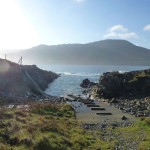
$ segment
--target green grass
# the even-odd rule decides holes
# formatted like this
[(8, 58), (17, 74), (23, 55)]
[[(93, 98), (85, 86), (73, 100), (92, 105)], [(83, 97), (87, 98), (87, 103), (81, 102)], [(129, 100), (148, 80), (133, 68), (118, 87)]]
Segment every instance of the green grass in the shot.
[(82, 128), (80, 124), (76, 121), (75, 117), (74, 112), (71, 106), (64, 104), (56, 104), (48, 102), (49, 103), (29, 103), (30, 107), (26, 110), (27, 109), (20, 109), (16, 108), (12, 109), (2, 108), (0, 110), (0, 150), (28, 150), (26, 149), (33, 150), (101, 150), (113, 150), (115, 146), (120, 140), (119, 138), (123, 136), (125, 140), (131, 139), (135, 139), (139, 140), (137, 136), (142, 135), (144, 139), (139, 142), (138, 147), (139, 150), (147, 150), (150, 146), (150, 119), (142, 118), (140, 122), (132, 127), (123, 127), (112, 129), (110, 128), (106, 131), (111, 131), (115, 138), (111, 139), (109, 137), (106, 141), (101, 138), (102, 134), (100, 130), (86, 130)]
[(150, 78), (150, 74), (148, 73), (143, 72), (145, 71), (141, 72), (143, 71), (135, 73), (131, 80), (130, 79), (129, 83), (135, 82), (139, 79), (142, 78)]
[(93, 135), (89, 135), (85, 130), (80, 127), (75, 118), (74, 112), (71, 106), (64, 104), (55, 104), (50, 102), (48, 103), (31, 103), (28, 110), (24, 109), (16, 109), (18, 108), (13, 109), (1, 108), (0, 111), (0, 150), (24, 150), (28, 149), (33, 150), (76, 150), (84, 149), (87, 150), (90, 146), (90, 149), (94, 149), (104, 147), (100, 144), (104, 142), (107, 146), (106, 142), (99, 140), (91, 141)]
[(146, 149), (150, 148), (150, 118), (142, 118), (141, 121), (140, 121), (132, 126), (125, 127), (121, 127), (114, 129), (109, 129), (112, 131), (116, 138), (114, 138), (114, 142), (119, 143), (120, 139), (123, 139), (123, 141), (136, 142), (137, 142), (137, 150), (148, 150)]

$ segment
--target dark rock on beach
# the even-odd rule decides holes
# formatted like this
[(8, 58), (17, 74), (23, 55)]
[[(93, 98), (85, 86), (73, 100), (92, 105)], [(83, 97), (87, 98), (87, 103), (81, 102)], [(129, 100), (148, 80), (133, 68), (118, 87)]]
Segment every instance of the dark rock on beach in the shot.
[(127, 120), (127, 117), (123, 116), (120, 118), (123, 120)]
[(93, 86), (94, 85), (96, 85), (96, 83), (92, 82), (87, 78), (85, 79), (84, 79), (80, 85), (82, 88), (89, 88)]

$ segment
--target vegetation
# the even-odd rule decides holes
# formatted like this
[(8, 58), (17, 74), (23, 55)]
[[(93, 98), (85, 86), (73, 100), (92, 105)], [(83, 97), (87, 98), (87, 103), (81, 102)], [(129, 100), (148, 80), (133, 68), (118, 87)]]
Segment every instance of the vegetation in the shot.
[(117, 133), (121, 133), (126, 138), (130, 137), (134, 138), (138, 138), (139, 132), (144, 135), (144, 139), (139, 142), (139, 149), (142, 150), (146, 149), (150, 147), (150, 119), (141, 118), (143, 119), (137, 125), (130, 127), (119, 128), (113, 129), (106, 129), (111, 132), (117, 137), (112, 140), (106, 140), (102, 139), (102, 132), (99, 130), (86, 130), (81, 127), (81, 124), (78, 123), (75, 118), (74, 111), (71, 106), (64, 104), (59, 104), (47, 102), (44, 103), (41, 102), (37, 103), (31, 103), (27, 105), (30, 107), (12, 108), (0, 107), (0, 150), (27, 150), (25, 149), (34, 150), (93, 150), (103, 150), (108, 149), (113, 150), (117, 142), (119, 142)]
[(129, 83), (135, 82), (141, 79), (143, 79), (150, 78), (150, 72), (146, 71), (138, 71), (136, 72), (135, 72), (133, 76), (129, 81)]
[(86, 149), (89, 147), (92, 149), (97, 149), (103, 146), (103, 142), (106, 146), (106, 142), (101, 141), (98, 139), (93, 141), (93, 136), (88, 134), (84, 129), (80, 127), (80, 125), (76, 122), (74, 112), (71, 106), (64, 104), (61, 105), (52, 103), (33, 103), (29, 104), (29, 108), (1, 108), (0, 111), (0, 150), (24, 150), (28, 149), (35, 150), (71, 150)]
[(123, 142), (125, 149), (128, 150), (127, 145), (129, 145), (129, 144), (133, 146), (134, 144), (134, 148), (138, 150), (148, 150), (150, 147), (150, 118), (142, 118), (138, 123), (133, 125), (133, 126), (124, 127), (120, 127), (113, 130), (111, 128), (111, 130), (115, 136), (113, 136), (117, 138), (113, 140), (118, 144), (122, 142)]

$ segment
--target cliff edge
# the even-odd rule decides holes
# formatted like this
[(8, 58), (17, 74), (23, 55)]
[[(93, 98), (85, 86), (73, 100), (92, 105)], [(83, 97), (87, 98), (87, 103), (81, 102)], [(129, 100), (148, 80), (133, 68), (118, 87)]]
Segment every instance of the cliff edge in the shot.
[(42, 92), (48, 87), (48, 83), (50, 83), (59, 76), (55, 73), (49, 71), (45, 71), (40, 69), (35, 65), (19, 65), (15, 63), (8, 61), (9, 60), (0, 59), (0, 97), (4, 97), (17, 98), (21, 99), (22, 98), (27, 98), (33, 95), (41, 95), (45, 92)]

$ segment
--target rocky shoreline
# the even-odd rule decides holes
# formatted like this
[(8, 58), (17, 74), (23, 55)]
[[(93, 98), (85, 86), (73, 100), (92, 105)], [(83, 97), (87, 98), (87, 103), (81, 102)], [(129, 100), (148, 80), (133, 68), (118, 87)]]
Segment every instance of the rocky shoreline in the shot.
[(50, 71), (46, 71), (42, 70), (35, 65), (20, 65), (7, 60), (1, 59), (0, 60), (0, 95), (1, 101), (9, 101), (9, 102), (13, 101), (15, 102), (20, 101), (20, 102), (27, 99), (33, 99), (39, 96), (45, 95), (44, 91), (48, 86), (48, 84), (52, 82), (54, 80), (60, 76)]
[(107, 100), (110, 105), (114, 105), (117, 108), (123, 111), (124, 112), (130, 113), (130, 114), (135, 116), (136, 117), (150, 117), (150, 97), (145, 97), (147, 98), (135, 99), (117, 99)]
[(85, 94), (90, 97), (92, 96), (95, 98), (100, 99), (100, 100), (108, 103), (123, 111), (131, 114), (135, 116), (136, 117), (150, 117), (150, 69), (146, 69), (148, 70), (135, 71), (122, 73), (116, 72), (110, 72), (104, 73), (101, 77), (100, 75), (99, 83), (92, 85), (89, 80), (87, 82), (84, 81), (88, 79), (84, 79), (81, 85), (85, 84), (83, 85), (85, 86), (81, 86), (85, 88), (84, 93)]
[[(117, 150), (132, 149), (136, 150), (143, 137), (141, 133), (139, 135), (139, 139), (137, 140), (130, 138), (125, 139), (124, 133), (120, 133), (120, 131), (116, 132), (113, 132), (119, 128), (123, 128), (130, 127), (134, 126), (135, 121), (136, 122), (132, 117), (130, 119), (129, 117), (126, 113), (120, 112), (120, 116), (123, 115), (127, 116), (125, 120), (124, 121), (123, 117), (118, 117), (118, 114), (114, 114), (116, 113), (113, 106), (107, 106), (110, 105), (106, 102), (105, 102), (98, 100), (98, 101), (87, 98), (88, 99), (83, 99), (79, 97), (71, 96), (73, 98), (69, 101), (74, 109), (76, 113), (77, 120), (82, 122), (80, 126), (93, 135), (95, 134), (97, 137), (98, 138), (104, 141), (109, 142), (113, 141), (115, 139), (119, 139), (119, 140), (115, 145), (115, 149)], [(96, 116), (97, 116), (95, 112), (93, 114), (92, 110), (86, 111), (86, 109), (89, 109), (88, 106), (90, 102), (93, 105), (91, 106), (92, 108), (95, 104), (97, 108), (98, 107), (102, 107), (102, 106), (106, 108), (106, 113), (111, 110), (112, 114), (110, 117), (101, 115), (98, 117), (96, 123), (95, 120)], [(100, 131), (100, 135), (97, 135), (96, 131)], [(84, 112), (83, 110), (84, 108), (85, 110)], [(99, 104), (99, 106), (96, 105)], [(82, 110), (80, 110), (81, 107)], [(110, 120), (109, 121), (109, 122), (106, 121)], [(87, 119), (84, 118), (89, 118)]]
[[(145, 131), (141, 128), (140, 130), (136, 131), (136, 136), (137, 137), (133, 138), (135, 133), (132, 130), (132, 128), (135, 129), (135, 124), (141, 120), (139, 119), (145, 117), (149, 118), (149, 115), (141, 114), (143, 115), (137, 115), (136, 112), (140, 111), (141, 113), (141, 108), (149, 107), (146, 109), (149, 109), (150, 103), (150, 98), (148, 97), (144, 99), (132, 100), (121, 100), (118, 102), (114, 99), (110, 100), (110, 99), (97, 99), (84, 98), (84, 99), (80, 97), (72, 95), (68, 95), (70, 96), (66, 99), (65, 99), (67, 103), (71, 104), (75, 111), (76, 117), (76, 118), (80, 123), (81, 121), (81, 127), (85, 129), (85, 130), (89, 132), (89, 134), (94, 135), (103, 141), (110, 142), (114, 141), (115, 138), (116, 140), (115, 146), (114, 148), (115, 150), (119, 150), (130, 149), (137, 150), (141, 142), (147, 140), (146, 138)], [(90, 110), (91, 107), (95, 108), (94, 105), (99, 108), (104, 107), (103, 113), (105, 110), (107, 114), (108, 110), (109, 111), (113, 114), (109, 115), (95, 115), (97, 114), (95, 113), (99, 111)], [(126, 106), (134, 107), (133, 108), (137, 110), (133, 113), (129, 112), (130, 111), (125, 111)], [(123, 106), (123, 109), (118, 108)], [(128, 134), (128, 130), (130, 131), (131, 129), (131, 133), (129, 132)], [(97, 132), (101, 132), (98, 135)], [(137, 107), (140, 106), (142, 107)], [(98, 118), (96, 117), (99, 116)]]
[[(149, 82), (149, 71), (143, 71), (147, 73), (141, 76), (141, 72), (136, 72), (136, 76), (135, 80), (132, 72), (132, 78), (127, 82), (131, 81), (134, 82), (134, 86), (130, 86), (133, 87), (140, 81), (137, 81), (140, 75), (140, 80), (148, 84), (141, 84), (141, 90), (146, 88), (146, 93), (144, 90), (141, 96), (138, 92), (138, 94), (134, 94), (137, 89), (129, 88), (131, 89), (130, 94), (126, 93), (126, 95), (119, 95), (124, 91), (121, 89), (115, 93), (115, 97), (110, 87), (114, 90), (114, 83), (118, 83), (119, 87), (122, 88), (122, 76), (124, 77), (124, 75), (120, 75), (118, 73), (112, 73), (113, 78), (111, 77), (107, 82), (108, 77), (105, 78), (104, 76), (111, 76), (111, 73), (107, 73), (102, 76), (99, 83), (95, 83), (91, 82), (87, 79), (84, 80), (80, 86), (84, 88), (86, 96), (85, 98), (79, 96), (75, 96), (72, 94), (67, 95), (66, 97), (52, 96), (44, 94), (39, 90), (43, 91), (49, 82), (53, 82), (52, 81), (59, 76), (50, 72), (50, 74), (46, 71), (39, 70), (36, 66), (24, 66), (25, 68), (24, 72), (24, 76), (23, 76), (27, 83), (30, 82), (32, 83), (32, 86), (28, 86), (31, 88), (35, 87), (35, 91), (31, 89), (31, 95), (26, 96), (26, 101), (19, 101), (20, 103), (16, 101), (8, 105), (5, 105), (5, 107), (10, 108), (14, 108), (29, 109), (27, 104), (31, 102), (44, 103), (50, 102), (59, 104), (66, 103), (72, 106), (75, 115), (76, 121), (80, 122), (80, 126), (90, 134), (103, 141), (107, 142), (111, 142), (117, 139), (117, 141), (115, 144), (115, 149), (118, 150), (130, 149), (137, 150), (140, 143), (145, 140), (145, 130), (143, 134), (142, 129), (138, 131), (136, 139), (131, 137), (127, 136), (125, 131), (121, 132), (120, 128), (127, 129), (128, 127), (131, 128), (140, 120), (139, 118), (150, 118), (150, 96), (147, 96), (149, 89), (147, 89)], [(106, 94), (113, 94), (107, 97)], [(21, 94), (22, 98), (24, 96), (22, 92)], [(146, 85), (143, 89), (142, 85)], [(116, 86), (116, 90), (118, 90), (118, 86)], [(21, 67), (20, 65), (16, 67)], [(42, 78), (40, 77), (42, 73)], [(120, 77), (118, 81), (118, 76)], [(43, 78), (45, 79), (43, 83)], [(109, 89), (107, 93), (107, 88)], [(25, 74), (25, 70), (27, 71)], [(126, 72), (126, 76), (128, 76)], [(38, 89), (40, 86), (40, 90)], [(31, 80), (34, 79), (34, 81)], [(134, 79), (134, 81), (131, 80)]]

